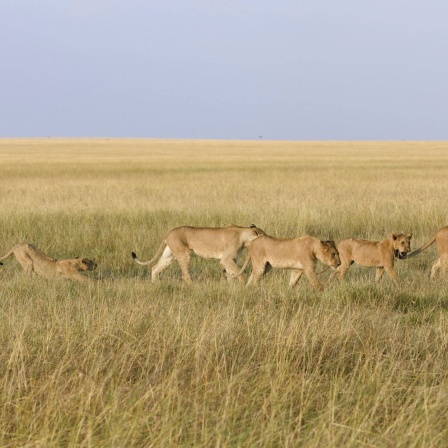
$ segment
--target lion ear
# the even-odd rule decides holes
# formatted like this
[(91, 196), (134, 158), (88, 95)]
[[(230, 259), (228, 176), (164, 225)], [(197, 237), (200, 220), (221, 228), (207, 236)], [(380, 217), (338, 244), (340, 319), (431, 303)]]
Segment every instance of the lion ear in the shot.
[(398, 239), (398, 235), (394, 233), (393, 235), (392, 233), (392, 237), (394, 241)]
[(250, 228), (256, 228), (256, 225), (255, 224), (251, 224)]
[(408, 233), (407, 235), (408, 239), (411, 239), (413, 235), (412, 233)]
[(323, 246), (324, 250), (327, 251), (329, 250), (329, 245), (327, 241), (322, 241), (322, 240), (320, 241), (322, 246)]

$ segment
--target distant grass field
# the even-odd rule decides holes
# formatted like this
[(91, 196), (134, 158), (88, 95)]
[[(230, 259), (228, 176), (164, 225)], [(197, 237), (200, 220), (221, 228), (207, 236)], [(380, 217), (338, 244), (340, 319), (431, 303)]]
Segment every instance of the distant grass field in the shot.
[(214, 226), (255, 224), (277, 238), (310, 235), (337, 241), (350, 236), (381, 241), (395, 231), (413, 233), (413, 249), (430, 239), (438, 228), (448, 224), (448, 142), (310, 142), (44, 139), (16, 140), (3, 138), (0, 142), (0, 256), (18, 242), (32, 242), (54, 258), (86, 256), (99, 263), (88, 284), (25, 278), (16, 260), (8, 259), (0, 269), (0, 447), (403, 447), (448, 447), (448, 278), (429, 282), (429, 271), (437, 256), (434, 246), (413, 259), (395, 262), (400, 283), (397, 287), (385, 276), (379, 285), (373, 284), (374, 270), (352, 266), (345, 285), (327, 281), (330, 270), (321, 275), (327, 289), (316, 293), (304, 278), (294, 290), (288, 288), (288, 272), (273, 270), (256, 287), (244, 289), (237, 281), (227, 283), (218, 262), (192, 258), (193, 285), (183, 285), (177, 264), (162, 272), (160, 284), (150, 283), (150, 268), (135, 265), (130, 255), (135, 250), (143, 260), (152, 257), (168, 230), (181, 225)]

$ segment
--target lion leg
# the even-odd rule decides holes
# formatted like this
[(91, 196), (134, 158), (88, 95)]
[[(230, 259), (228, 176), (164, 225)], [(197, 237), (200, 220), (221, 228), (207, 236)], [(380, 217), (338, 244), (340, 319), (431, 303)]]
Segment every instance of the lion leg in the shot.
[(448, 272), (448, 257), (441, 257), (440, 259), (441, 261), (442, 273), (445, 277)]
[(176, 258), (178, 262), (182, 272), (182, 280), (186, 283), (191, 284), (192, 282), (190, 274), (190, 262), (191, 258), (189, 250), (185, 252), (176, 256)]
[(339, 281), (343, 282), (345, 280), (345, 276), (347, 272), (351, 265), (350, 261), (349, 263), (342, 263), (336, 270), (334, 275), (337, 275), (339, 280)]
[(257, 263), (252, 260), (252, 272), (250, 276), (246, 286), (248, 286), (251, 284), (257, 284), (265, 272), (266, 267), (266, 263)]
[(384, 268), (382, 267), (377, 267), (376, 270), (375, 282), (379, 282), (382, 277), (384, 273)]
[(300, 279), (304, 271), (303, 270), (293, 269), (291, 273), (289, 284), (290, 288), (294, 288)]
[(29, 277), (32, 277), (34, 270), (34, 265), (32, 257), (31, 257), (26, 253), (21, 252), (17, 251), (15, 254), (17, 260), (24, 270), (26, 275)]
[(324, 289), (322, 285), (319, 281), (315, 271), (314, 272), (314, 268), (309, 268), (305, 270), (305, 274), (308, 279), (313, 287), (315, 289), (321, 291)]
[(34, 272), (34, 265), (33, 261), (30, 257), (22, 258), (23, 262), (21, 262), (21, 264), (24, 270), (26, 275), (31, 278), (33, 276)]
[[(437, 272), (442, 266), (442, 262), (440, 258), (433, 264), (430, 275), (430, 280), (434, 280)], [(444, 272), (445, 270), (441, 271)]]
[(246, 286), (248, 286), (252, 284), (255, 284), (259, 282), (263, 274), (259, 273), (256, 273), (252, 272), (247, 282)]
[[(240, 269), (233, 259), (221, 259), (220, 263), (225, 269), (227, 273), (232, 274), (237, 274), (240, 270)], [(238, 276), (238, 280), (241, 282), (245, 282), (246, 278), (245, 274), (240, 274), (242, 275)], [(233, 279), (227, 276), (227, 280), (230, 281)]]
[(175, 258), (174, 255), (169, 247), (167, 246), (164, 250), (161, 257), (160, 258), (156, 265), (152, 267), (151, 274), (151, 280), (154, 284), (158, 279), (158, 275), (165, 269), (174, 262)]
[(384, 268), (387, 273), (396, 284), (398, 283), (398, 277), (393, 268), (393, 266), (385, 266)]

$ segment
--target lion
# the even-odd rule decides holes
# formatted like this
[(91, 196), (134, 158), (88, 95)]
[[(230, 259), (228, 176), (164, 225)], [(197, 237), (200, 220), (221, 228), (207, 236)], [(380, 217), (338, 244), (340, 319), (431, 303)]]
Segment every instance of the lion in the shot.
[(439, 229), (433, 238), (418, 249), (411, 253), (407, 255), (407, 259), (413, 257), (419, 254), (436, 242), (437, 252), (438, 250), (439, 259), (435, 261), (432, 267), (430, 275), (430, 279), (434, 280), (437, 272), (441, 267), (443, 276), (448, 273), (448, 225)]
[(412, 233), (403, 234), (401, 233), (393, 233), (390, 237), (379, 242), (350, 238), (341, 240), (337, 246), (341, 260), (341, 264), (333, 275), (338, 275), (339, 280), (343, 281), (346, 273), (350, 266), (355, 262), (362, 266), (369, 267), (376, 267), (376, 273), (375, 282), (379, 282), (385, 271), (397, 283), (398, 277), (394, 270), (394, 258), (405, 259), (410, 249), (410, 241), (412, 237)]
[(97, 264), (90, 259), (79, 257), (71, 259), (66, 259), (58, 260), (50, 258), (33, 244), (27, 243), (23, 243), (15, 246), (4, 256), (0, 258), (0, 260), (4, 260), (15, 254), (18, 261), (24, 269), (26, 274), (31, 277), (34, 273), (49, 278), (53, 277), (66, 278), (81, 281), (87, 281), (87, 278), (81, 275), (78, 271), (91, 271), (97, 268)]
[(252, 272), (247, 283), (247, 286), (258, 282), (264, 274), (272, 268), (288, 269), (292, 269), (289, 285), (292, 289), (296, 284), (304, 273), (313, 287), (317, 290), (323, 290), (323, 286), (318, 279), (315, 270), (315, 265), (318, 260), (336, 269), (340, 264), (340, 260), (337, 248), (333, 241), (322, 241), (319, 239), (308, 235), (298, 238), (284, 239), (265, 235), (258, 238), (250, 245), (248, 256), (239, 272), (233, 275), (237, 276), (243, 273), (250, 261), (252, 262)]
[(166, 235), (154, 257), (150, 260), (144, 262), (139, 260), (136, 254), (132, 251), (132, 256), (136, 263), (143, 265), (150, 265), (161, 255), (160, 259), (151, 271), (151, 280), (154, 284), (158, 279), (159, 274), (176, 260), (179, 264), (182, 271), (182, 279), (187, 283), (191, 283), (190, 266), (191, 251), (204, 259), (219, 259), (226, 272), (230, 274), (238, 272), (239, 268), (235, 262), (239, 258), (244, 247), (248, 247), (252, 241), (265, 234), (263, 230), (253, 225), (249, 227), (243, 227), (234, 225), (223, 228), (213, 228), (184, 226), (173, 229)]

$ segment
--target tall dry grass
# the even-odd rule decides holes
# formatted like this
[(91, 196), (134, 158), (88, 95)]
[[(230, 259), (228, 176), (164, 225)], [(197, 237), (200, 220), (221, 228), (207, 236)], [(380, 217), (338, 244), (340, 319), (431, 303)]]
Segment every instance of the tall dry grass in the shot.
[(433, 247), (414, 259), (395, 263), (401, 281), (398, 287), (387, 279), (374, 286), (372, 270), (351, 267), (346, 285), (329, 282), (324, 293), (315, 293), (304, 279), (294, 291), (287, 288), (287, 273), (274, 270), (256, 287), (247, 289), (225, 280), (218, 262), (192, 258), (193, 286), (182, 285), (179, 267), (174, 265), (162, 274), (159, 285), (149, 283), (149, 270), (133, 263), (129, 253), (134, 249), (144, 258), (152, 256), (168, 229), (181, 225), (217, 226), (255, 223), (271, 235), (283, 237), (307, 234), (338, 240), (350, 236), (381, 240), (394, 231), (413, 231), (414, 248), (426, 242), (439, 227), (448, 223), (446, 168), (448, 160), (447, 142), (254, 142), (134, 140), (5, 140), (0, 140), (0, 250), (3, 254), (15, 243), (29, 240), (56, 258), (84, 255), (100, 263), (88, 284), (24, 278), (17, 262), (8, 259), (0, 269), (0, 447), (16, 447), (285, 446), (324, 447), (359, 446), (398, 447), (439, 447), (448, 445), (447, 416), (448, 381), (447, 280), (428, 281), (428, 272), (437, 255)]

